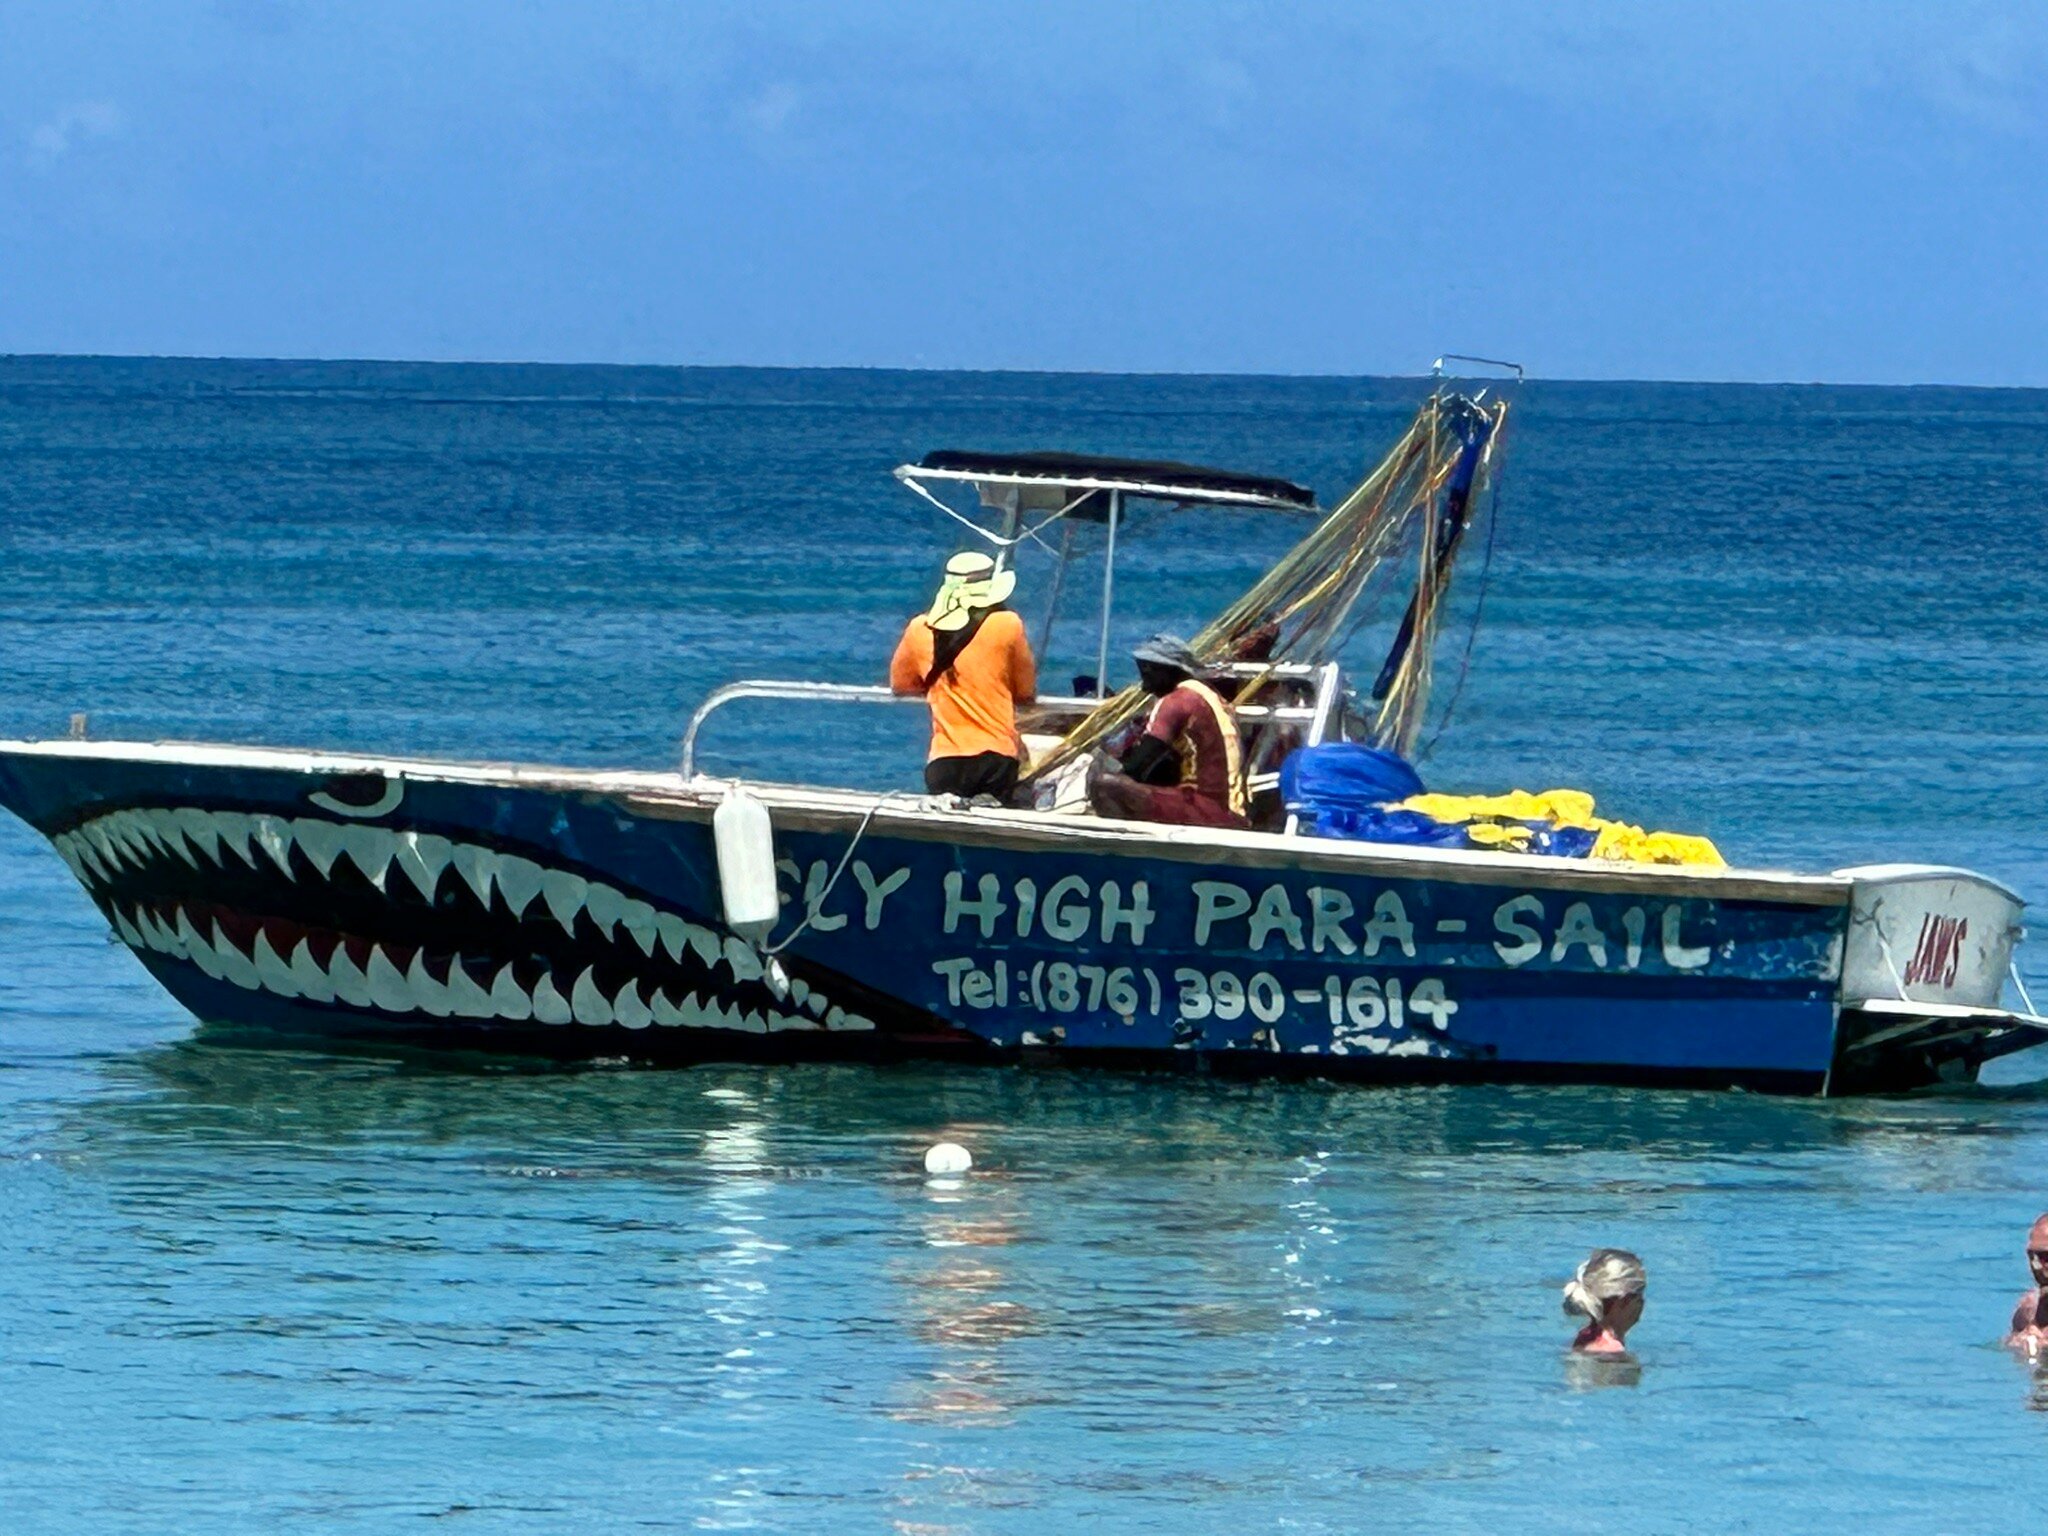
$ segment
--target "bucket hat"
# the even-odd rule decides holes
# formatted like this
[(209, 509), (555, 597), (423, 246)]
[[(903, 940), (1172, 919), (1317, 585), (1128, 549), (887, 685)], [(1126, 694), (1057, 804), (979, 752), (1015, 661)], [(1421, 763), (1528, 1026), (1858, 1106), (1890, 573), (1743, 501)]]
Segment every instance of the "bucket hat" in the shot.
[(925, 619), (931, 628), (940, 631), (956, 631), (966, 626), (976, 611), (993, 607), (1006, 601), (1016, 588), (1016, 573), (1011, 570), (998, 571), (993, 557), (980, 552), (968, 551), (954, 555), (947, 563), (945, 576)]

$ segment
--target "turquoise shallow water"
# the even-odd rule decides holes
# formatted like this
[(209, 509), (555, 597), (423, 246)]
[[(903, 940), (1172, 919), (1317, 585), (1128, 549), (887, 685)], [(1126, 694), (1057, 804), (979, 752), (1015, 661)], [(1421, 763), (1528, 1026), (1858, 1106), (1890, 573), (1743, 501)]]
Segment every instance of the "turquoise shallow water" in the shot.
[[(1610, 1091), (1365, 1091), (1056, 1074), (860, 1070), (526, 1073), (236, 1050), (208, 1043), (105, 933), (53, 854), (9, 821), (0, 848), (0, 1526), (8, 1530), (383, 1530), (443, 1514), (474, 1530), (713, 1528), (1034, 1531), (1075, 1519), (1121, 1529), (1763, 1530), (2028, 1528), (2048, 1479), (2048, 1394), (1994, 1344), (2024, 1271), (2023, 1228), (2047, 1203), (2048, 1101), (2024, 1057), (1974, 1093), (1836, 1104)], [(870, 679), (948, 546), (937, 520), (885, 470), (931, 446), (1067, 447), (1193, 458), (1288, 474), (1334, 496), (1399, 428), (1418, 391), (1403, 381), (1116, 378), (0, 360), (0, 732), (158, 734), (638, 765), (667, 763), (693, 699), (740, 674)], [(1897, 856), (1972, 864), (2042, 898), (2048, 395), (2015, 392), (1531, 385), (1485, 579), (1476, 547), (1458, 598), (1486, 608), (1461, 687), (1462, 627), (1447, 629), (1438, 687), (1457, 710), (1424, 771), (1444, 787), (1582, 785), (1631, 818), (1710, 832), (1738, 860), (1817, 867)], [(1217, 516), (1140, 530), (1128, 547), (1126, 638), (1212, 610), (1286, 542), (1284, 527)], [(753, 708), (716, 727), (715, 761), (868, 783), (907, 782), (918, 756), (915, 715), (789, 716)], [(1555, 1288), (1594, 1243), (1636, 1247), (1652, 1275), (1633, 1383), (1572, 1369)], [(917, 1154), (942, 1133), (973, 1144), (985, 1170), (952, 1191), (925, 1183)], [(1047, 670), (1083, 666), (1090, 642), (1068, 624)]]

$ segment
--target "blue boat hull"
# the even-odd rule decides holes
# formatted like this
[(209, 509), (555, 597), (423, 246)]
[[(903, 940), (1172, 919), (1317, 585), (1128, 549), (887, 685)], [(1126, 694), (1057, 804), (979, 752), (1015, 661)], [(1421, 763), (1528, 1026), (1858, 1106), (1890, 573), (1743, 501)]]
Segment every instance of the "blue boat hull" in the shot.
[(205, 1022), (330, 1039), (648, 1061), (1015, 1059), (1392, 1081), (1504, 1080), (1675, 1083), (1821, 1092), (1836, 1056), (1846, 888), (1824, 878), (1707, 875), (1070, 821), (766, 786), (786, 904), (768, 954), (724, 929), (710, 819), (719, 791), (656, 776), (397, 763), (249, 749), (79, 747), (0, 749), (0, 801), (51, 838), (116, 931), (171, 994)]

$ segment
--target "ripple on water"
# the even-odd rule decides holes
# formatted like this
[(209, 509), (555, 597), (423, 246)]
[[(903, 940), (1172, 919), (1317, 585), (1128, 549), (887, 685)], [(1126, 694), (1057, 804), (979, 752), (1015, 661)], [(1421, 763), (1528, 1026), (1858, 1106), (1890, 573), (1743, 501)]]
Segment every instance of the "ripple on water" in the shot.
[[(48, 849), (8, 821), (0, 832), (0, 1473), (8, 1534), (110, 1529), (386, 1531), (420, 1517), (505, 1532), (658, 1526), (1038, 1533), (1065, 1523), (1174, 1530), (2027, 1529), (2037, 1522), (2043, 1391), (1992, 1342), (2025, 1278), (2019, 1235), (2043, 1204), (2048, 1088), (2019, 1081), (1961, 1096), (1851, 1104), (1585, 1090), (1372, 1091), (1033, 1072), (530, 1070), (244, 1050), (201, 1036), (117, 947)], [(944, 441), (1132, 451), (1291, 473), (1331, 494), (1412, 407), (1412, 382), (633, 372), (508, 370), (0, 360), (0, 650), (4, 734), (55, 734), (82, 707), (99, 735), (194, 736), (555, 761), (670, 762), (684, 701), (740, 674), (868, 679), (930, 582), (940, 538), (884, 471)], [(2037, 556), (2048, 407), (2039, 393), (1531, 386), (1455, 726), (1423, 768), (1441, 786), (1582, 785), (1632, 820), (1708, 830), (1739, 858), (1814, 867), (1907, 856), (1977, 866), (2031, 894), (2048, 888), (2036, 785), (2048, 734), (2047, 566)], [(1287, 528), (1200, 514), (1126, 541), (1122, 643), (1220, 607), (1273, 557)], [(915, 711), (818, 716), (734, 710), (705, 748), (721, 770), (815, 764), (822, 729), (848, 782), (900, 784), (921, 754)], [(1567, 1361), (1557, 1287), (1596, 1243), (1643, 1253), (1651, 1280), (1632, 1386)], [(926, 1184), (920, 1158), (940, 1138), (971, 1147), (977, 1170), (949, 1191)], [(1084, 614), (1056, 627), (1045, 676), (1093, 665)], [(1477, 584), (1459, 584), (1445, 634), (1460, 635)], [(789, 550), (834, 549), (832, 583)]]

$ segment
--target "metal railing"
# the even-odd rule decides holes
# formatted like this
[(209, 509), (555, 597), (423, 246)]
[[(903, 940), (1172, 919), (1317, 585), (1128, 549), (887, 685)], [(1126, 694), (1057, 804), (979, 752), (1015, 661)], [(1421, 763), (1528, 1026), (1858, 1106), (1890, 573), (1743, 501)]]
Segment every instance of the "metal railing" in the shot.
[[(679, 771), (684, 779), (695, 777), (697, 744), (703, 725), (714, 712), (735, 701), (746, 698), (827, 701), (874, 704), (924, 704), (921, 695), (900, 695), (883, 686), (757, 679), (726, 684), (709, 694), (690, 717), (681, 742)], [(1317, 680), (1317, 699), (1314, 705), (1234, 705), (1232, 714), (1244, 721), (1299, 721), (1308, 725), (1311, 745), (1320, 740), (1328, 725), (1337, 690), (1337, 666), (1294, 664), (1238, 664), (1219, 669), (1252, 676), (1266, 670), (1282, 677)], [(1037, 707), (1085, 714), (1101, 702), (1092, 698), (1062, 696), (1038, 699)]]

